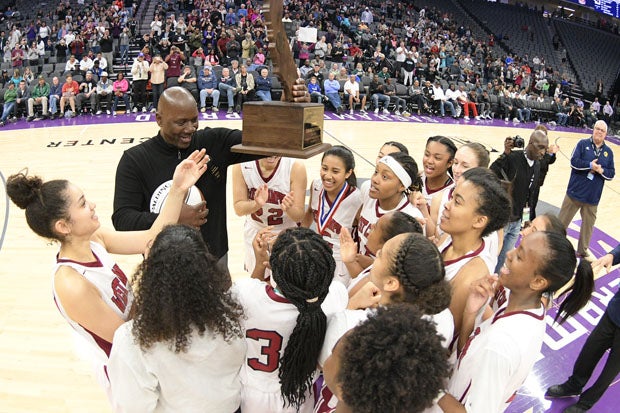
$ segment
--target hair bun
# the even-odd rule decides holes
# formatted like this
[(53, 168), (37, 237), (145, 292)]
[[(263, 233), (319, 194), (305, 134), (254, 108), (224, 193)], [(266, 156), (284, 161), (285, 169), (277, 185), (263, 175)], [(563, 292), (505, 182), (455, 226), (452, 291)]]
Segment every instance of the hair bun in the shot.
[(7, 193), (11, 200), (21, 209), (25, 209), (39, 197), (40, 192), (43, 182), (41, 178), (37, 176), (27, 176), (27, 170), (24, 172), (20, 172), (17, 174), (10, 176), (7, 181)]

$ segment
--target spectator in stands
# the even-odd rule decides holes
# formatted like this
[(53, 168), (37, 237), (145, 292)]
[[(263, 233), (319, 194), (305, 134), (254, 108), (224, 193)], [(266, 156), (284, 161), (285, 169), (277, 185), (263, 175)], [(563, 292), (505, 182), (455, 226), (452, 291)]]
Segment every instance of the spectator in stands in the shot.
[(163, 92), (165, 84), (165, 76), (168, 66), (166, 62), (162, 59), (161, 55), (157, 54), (153, 59), (153, 61), (148, 70), (149, 70), (151, 77), (152, 95), (153, 101), (153, 105), (150, 111), (155, 112), (158, 106), (159, 98)]
[(74, 38), (68, 45), (69, 48), (71, 52), (75, 56), (78, 61), (81, 60), (84, 53), (85, 45), (80, 34), (81, 33), (77, 33)]
[(11, 53), (12, 67), (15, 68), (21, 68), (23, 65), (23, 61), (25, 58), (25, 53), (22, 47), (22, 45), (18, 44), (13, 49)]
[(434, 93), (432, 94), (435, 104), (439, 106), (441, 117), (445, 117), (445, 108), (448, 108), (453, 118), (458, 118), (457, 113), (453, 103), (449, 100), (440, 84), (440, 80), (436, 79), (432, 87)]
[(413, 79), (415, 72), (416, 62), (413, 56), (413, 52), (409, 51), (406, 55), (405, 59), (402, 63), (401, 70), (404, 78), (403, 83), (405, 86), (409, 86), (413, 84)]
[(512, 118), (513, 122), (518, 123), (519, 121), (517, 112), (517, 108), (514, 105), (510, 90), (505, 88), (499, 96), (499, 103), (501, 108), (504, 115), (504, 120), (508, 121)]
[(113, 40), (110, 36), (110, 32), (107, 28), (104, 32), (104, 34), (99, 41), (100, 43), (100, 48), (103, 58), (105, 58), (108, 65), (107, 70), (109, 74), (113, 73)]
[[(219, 106), (219, 100), (220, 96), (219, 83), (216, 75), (212, 71), (210, 66), (205, 66), (198, 77), (198, 84), (200, 104), (200, 109), (203, 114), (206, 110), (206, 97), (212, 97), (212, 111), (217, 113)], [(231, 104), (230, 108), (232, 108)]]
[(123, 65), (127, 65), (129, 62), (129, 53), (130, 39), (130, 35), (128, 27), (124, 27), (122, 31), (119, 36), (119, 47), (120, 63)]
[(346, 67), (342, 66), (339, 70), (339, 71), (336, 78), (339, 81), (346, 81), (349, 79), (349, 75), (347, 71)]
[(260, 71), (260, 76), (255, 79), (256, 91), (256, 96), (263, 101), (272, 101), (271, 91), (272, 87), (272, 82), (269, 76), (269, 72), (267, 68), (262, 68)]
[(2, 115), (0, 119), (0, 126), (4, 126), (6, 123), (9, 117), (13, 112), (15, 108), (17, 93), (15, 83), (11, 82), (8, 82), (6, 90), (4, 94), (4, 101)]
[(77, 74), (79, 71), (79, 62), (73, 54), (69, 56), (69, 58), (65, 64), (65, 69), (63, 73), (64, 74)]
[(66, 42), (64, 38), (61, 38), (57, 44), (54, 47), (56, 51), (55, 55), (58, 63), (65, 63), (67, 59), (67, 47)]
[(525, 89), (521, 89), (519, 94), (514, 100), (513, 98), (514, 105), (517, 109), (518, 118), (520, 122), (524, 123), (525, 122), (530, 122), (531, 118), (531, 109), (527, 105), (527, 95)]
[(218, 87), (219, 93), (226, 93), (227, 99), (228, 110), (227, 111), (228, 114), (232, 114), (234, 110), (234, 96), (236, 92), (236, 88), (235, 79), (231, 76), (229, 68), (223, 68), (221, 76), (219, 80)]
[(614, 112), (610, 100), (607, 100), (603, 108), (603, 119), (607, 124), (611, 123)]
[(88, 54), (84, 54), (80, 60), (79, 63), (79, 71), (84, 75), (88, 71), (92, 70), (93, 66), (93, 61), (89, 58)]
[(170, 53), (165, 57), (165, 61), (168, 67), (166, 71), (166, 77), (168, 81), (175, 80), (181, 75), (183, 62), (186, 60), (185, 56), (178, 47), (172, 46), (170, 49)]
[(476, 100), (471, 101), (470, 97), (465, 90), (464, 86), (460, 85), (458, 91), (457, 103), (463, 108), (464, 114), (464, 119), (469, 121), (470, 117), (470, 111), (475, 119), (479, 120), (480, 118), (476, 104)]
[(555, 114), (556, 118), (556, 122), (558, 126), (566, 126), (568, 121), (568, 113), (565, 112), (564, 107), (559, 97), (555, 97), (553, 102), (552, 105), (552, 110)]
[(371, 96), (371, 103), (374, 108), (374, 113), (378, 115), (380, 108), (382, 102), (383, 105), (383, 114), (389, 114), (388, 107), (390, 102), (390, 98), (385, 92), (384, 81), (379, 78), (378, 75), (375, 75), (370, 83), (369, 89), (369, 93)]
[(80, 84), (79, 88), (79, 92), (76, 97), (76, 104), (77, 114), (81, 114), (82, 112), (84, 102), (88, 101), (90, 104), (90, 113), (93, 114), (96, 112), (96, 101), (97, 83), (93, 77), (92, 71), (87, 71), (84, 81)]
[(27, 86), (29, 86), (32, 82), (34, 79), (34, 75), (31, 68), (29, 67), (25, 67), (24, 70), (22, 77), (22, 78), (26, 83)]
[(39, 66), (39, 52), (38, 48), (37, 43), (36, 41), (32, 41), (28, 47), (26, 51), (26, 57), (28, 61), (28, 65), (35, 68)]
[(340, 89), (340, 81), (336, 80), (333, 72), (329, 72), (328, 77), (324, 82), (324, 86), (325, 96), (329, 99), (329, 103), (331, 104), (338, 114), (340, 114), (343, 112), (343, 108), (339, 93)]
[(28, 101), (28, 116), (27, 120), (31, 121), (35, 119), (34, 112), (34, 106), (37, 105), (37, 106), (42, 105), (42, 115), (36, 119), (46, 119), (48, 116), (48, 100), (50, 92), (50, 87), (43, 76), (38, 76), (38, 83), (32, 90), (31, 96)]
[(244, 102), (253, 100), (255, 92), (255, 84), (253, 75), (247, 71), (247, 67), (244, 65), (240, 65), (240, 71), (235, 77), (235, 83), (237, 87), (237, 100), (235, 110), (238, 113), (240, 113)]
[(390, 103), (394, 104), (394, 114), (399, 116), (401, 115), (407, 117), (411, 116), (407, 109), (407, 101), (396, 94), (396, 85), (393, 83), (391, 78), (387, 78), (385, 86), (385, 93), (390, 99)]
[(321, 87), (316, 76), (312, 76), (309, 81), (307, 85), (312, 101), (316, 101), (318, 103), (323, 103), (323, 99), (325, 102), (329, 102), (329, 98), (327, 96), (323, 95)]
[(569, 118), (568, 122), (569, 126), (578, 127), (585, 127), (585, 116), (582, 108), (575, 103), (570, 105), (569, 115), (568, 113)]
[(63, 85), (59, 83), (59, 79), (56, 75), (52, 78), (52, 82), (50, 86), (49, 99), (49, 104), (50, 118), (53, 119), (57, 116), (58, 109), (57, 107), (60, 100), (62, 96), (62, 89)]
[(197, 106), (199, 102), (199, 97), (198, 80), (192, 69), (192, 67), (188, 65), (185, 65), (181, 74), (178, 79), (178, 84), (188, 90), (192, 95), (196, 101)]
[(139, 52), (132, 65), (131, 71), (132, 77), (133, 103), (134, 103), (133, 110), (134, 113), (141, 109), (142, 113), (147, 111), (147, 93), (146, 89), (149, 75), (149, 62), (145, 60), (145, 56), (143, 52)]
[[(409, 101), (417, 107), (417, 114), (420, 115), (423, 108), (425, 112), (430, 110), (429, 106), (424, 93), (424, 88), (422, 88), (418, 79), (414, 79), (413, 83), (408, 89)], [(428, 83), (430, 87), (430, 82), (428, 82)]]
[(357, 81), (355, 75), (350, 75), (348, 80), (345, 83), (343, 87), (344, 91), (344, 97), (345, 101), (348, 101), (349, 105), (350, 114), (354, 114), (354, 108), (355, 104), (361, 104), (360, 113), (362, 114), (366, 114), (366, 94), (360, 92), (360, 85)]
[(384, 80), (384, 81), (392, 76), (387, 66), (383, 66), (379, 72), (377, 74), (379, 78)]
[(120, 71), (117, 75), (117, 79), (113, 83), (113, 91), (114, 95), (112, 109), (112, 115), (116, 117), (116, 112), (119, 100), (122, 99), (125, 105), (125, 112), (126, 114), (130, 113), (131, 109), (129, 94), (129, 85), (128, 81), (124, 78), (124, 74)]
[(111, 114), (112, 104), (112, 97), (114, 93), (113, 83), (108, 79), (108, 72), (102, 72), (99, 80), (97, 84), (96, 95), (96, 115), (100, 115), (102, 112), (102, 101), (105, 101), (106, 105), (106, 112), (108, 115)]
[(71, 117), (76, 117), (76, 109), (75, 98), (79, 90), (79, 86), (77, 82), (73, 80), (72, 74), (68, 73), (65, 78), (65, 82), (62, 87), (62, 96), (60, 99), (60, 116), (64, 118), (66, 104), (69, 103), (71, 111)]
[(24, 115), (27, 113), (27, 104), (30, 97), (30, 91), (26, 82), (23, 78), (19, 83), (16, 91), (15, 112), (18, 116)]

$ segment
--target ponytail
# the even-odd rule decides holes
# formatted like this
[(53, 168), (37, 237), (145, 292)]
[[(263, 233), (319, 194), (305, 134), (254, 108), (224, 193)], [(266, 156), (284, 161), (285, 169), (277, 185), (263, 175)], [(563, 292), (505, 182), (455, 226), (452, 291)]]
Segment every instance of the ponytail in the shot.
[(575, 314), (586, 305), (590, 298), (594, 287), (594, 277), (591, 263), (584, 259), (581, 259), (577, 267), (573, 285), (565, 292), (562, 294), (569, 293), (567, 297), (562, 302), (554, 319), (554, 322), (561, 324), (569, 317)]

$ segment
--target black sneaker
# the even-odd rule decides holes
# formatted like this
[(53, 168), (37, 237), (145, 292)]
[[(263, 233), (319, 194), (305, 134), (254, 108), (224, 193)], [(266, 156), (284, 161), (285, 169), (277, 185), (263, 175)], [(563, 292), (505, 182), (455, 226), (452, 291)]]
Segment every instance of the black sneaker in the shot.
[(36, 118), (33, 116), (28, 116), (26, 120), (28, 121), (26, 122), (31, 122)]
[(558, 385), (554, 385), (548, 388), (545, 394), (545, 398), (566, 398), (570, 397), (579, 396), (581, 392), (575, 390), (571, 390), (566, 383)]

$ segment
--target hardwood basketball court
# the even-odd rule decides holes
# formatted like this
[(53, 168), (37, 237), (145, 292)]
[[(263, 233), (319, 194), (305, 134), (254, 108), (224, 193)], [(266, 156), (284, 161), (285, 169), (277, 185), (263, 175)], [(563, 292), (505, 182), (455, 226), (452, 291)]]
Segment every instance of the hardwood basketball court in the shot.
[[(22, 211), (8, 201), (4, 186), (7, 177), (25, 167), (46, 179), (67, 178), (83, 189), (87, 198), (97, 204), (97, 214), (102, 224), (110, 227), (115, 169), (123, 150), (157, 133), (158, 128), (151, 114), (138, 115), (110, 117), (48, 121), (44, 124), (20, 122), (0, 131), (2, 186), (0, 190), (0, 284), (0, 412), (111, 412), (105, 395), (91, 376), (89, 364), (79, 359), (76, 354), (70, 328), (54, 306), (51, 287), (51, 270), (58, 247), (38, 237), (28, 228)], [(458, 146), (466, 141), (477, 141), (497, 151), (491, 154), (492, 161), (502, 152), (504, 137), (519, 134), (527, 140), (535, 124), (519, 125), (501, 121), (481, 121), (446, 121), (424, 118), (405, 118), (367, 115), (368, 120), (356, 115), (357, 120), (325, 120), (325, 142), (346, 145), (356, 152), (356, 173), (359, 178), (371, 177), (378, 150), (384, 141), (396, 140), (406, 144), (420, 166), (426, 138), (435, 135), (445, 135), (454, 139)], [(549, 130), (550, 143), (557, 143), (561, 148), (557, 162), (551, 166), (540, 197), (542, 201), (558, 208), (564, 196), (569, 174), (569, 156), (577, 141), (589, 135), (591, 131), (563, 129), (559, 131)], [(606, 184), (598, 211), (597, 227), (613, 239), (620, 239), (620, 222), (615, 220), (620, 199), (620, 183), (617, 179)], [(242, 269), (243, 245), (242, 238), (243, 218), (236, 217), (232, 208), (232, 195), (228, 189), (229, 265), (234, 278), (247, 276)], [(200, 126), (241, 128), (241, 120), (222, 120), (223, 114), (220, 120), (202, 119)], [(305, 161), (309, 182), (319, 176), (320, 155)], [(140, 256), (118, 257), (119, 266), (129, 275), (140, 260)], [(591, 249), (596, 257), (614, 244), (612, 239)], [(620, 148), (612, 142), (616, 156), (620, 158)], [(620, 390), (609, 389), (617, 397)], [(571, 367), (573, 358), (565, 362)]]

